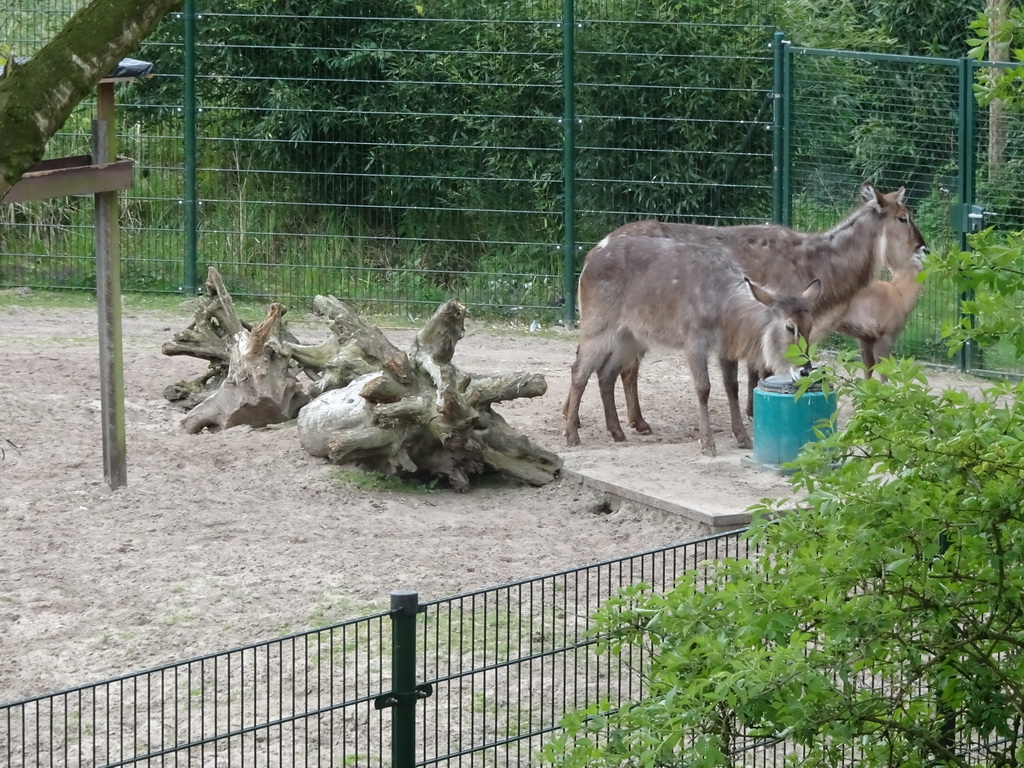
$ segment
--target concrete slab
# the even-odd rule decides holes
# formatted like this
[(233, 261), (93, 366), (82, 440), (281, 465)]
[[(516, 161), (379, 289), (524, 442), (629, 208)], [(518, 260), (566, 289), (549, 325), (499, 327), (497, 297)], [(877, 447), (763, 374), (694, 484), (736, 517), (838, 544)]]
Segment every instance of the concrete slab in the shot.
[(706, 526), (714, 532), (743, 527), (751, 522), (749, 507), (765, 499), (777, 500), (791, 498), (796, 495), (786, 476), (770, 467), (761, 467), (751, 460), (750, 451), (720, 445), (717, 457), (696, 456), (694, 444), (644, 443), (625, 443), (577, 452), (564, 452), (562, 476), (620, 499), (685, 517)]

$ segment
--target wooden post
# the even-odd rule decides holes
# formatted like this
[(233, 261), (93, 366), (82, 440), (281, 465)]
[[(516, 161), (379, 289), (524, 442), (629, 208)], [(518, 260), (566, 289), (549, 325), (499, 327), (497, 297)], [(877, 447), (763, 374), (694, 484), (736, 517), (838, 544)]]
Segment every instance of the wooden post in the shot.
[(126, 58), (109, 76), (97, 84), (97, 115), (92, 124), (92, 146), (90, 155), (60, 158), (42, 161), (28, 171), (0, 198), (0, 202), (12, 203), (73, 195), (94, 194), (94, 243), (96, 266), (100, 359), (101, 411), (104, 477), (112, 491), (127, 483), (120, 279), (119, 191), (132, 187), (133, 160), (117, 157), (114, 84), (149, 77), (153, 64)]
[[(97, 192), (94, 196), (94, 238), (97, 274), (102, 432), (104, 478), (112, 491), (127, 483), (120, 277), (120, 253), (118, 192)], [(93, 121), (92, 150), (92, 164), (99, 165), (114, 162), (116, 158), (116, 133), (114, 87), (113, 82), (100, 82), (97, 92), (97, 118)]]

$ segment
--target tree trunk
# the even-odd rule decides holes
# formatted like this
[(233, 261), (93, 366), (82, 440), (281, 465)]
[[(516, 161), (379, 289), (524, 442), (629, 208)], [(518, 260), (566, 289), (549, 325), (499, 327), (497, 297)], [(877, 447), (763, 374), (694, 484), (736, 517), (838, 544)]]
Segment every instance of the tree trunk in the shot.
[(163, 353), (169, 355), (189, 355), (210, 361), (210, 370), (194, 382), (180, 382), (167, 388), (164, 393), (168, 399), (195, 406), (182, 422), (182, 427), (192, 434), (206, 429), (217, 431), (240, 425), (260, 427), (293, 419), (310, 399), (298, 383), (290, 355), (290, 336), (279, 322), (286, 310), (282, 304), (272, 303), (263, 321), (254, 328), (237, 317), (232, 300), (218, 271), (211, 266), (207, 281), (207, 295), (195, 313), (193, 323), (163, 346)]
[[(445, 477), (456, 491), (466, 491), (472, 475), (492, 470), (539, 486), (553, 480), (561, 466), (561, 459), (512, 429), (492, 407), (495, 403), (519, 397), (536, 397), (547, 391), (543, 376), (521, 372), (472, 376), (452, 364), (456, 344), (464, 334), (465, 307), (453, 300), (441, 306), (418, 334), (408, 353), (401, 353), (376, 330), (369, 328), (334, 299), (316, 299), (321, 309), (342, 307), (331, 328), (346, 327), (348, 336), (337, 335), (327, 370), (347, 372), (298, 414), (299, 440), (308, 452), (338, 464), (351, 463), (390, 474), (435, 475)], [(378, 368), (349, 378), (349, 372)], [(347, 378), (340, 388), (332, 386)]]
[(183, 0), (92, 0), (70, 18), (58, 35), (27, 61), (17, 65), (13, 59), (20, 51), (14, 50), (0, 77), (0, 181), (0, 199), (23, 174), (43, 157), (48, 140), (60, 129), (75, 108), (115, 66), (124, 56), (134, 50), (168, 12), (181, 6)]

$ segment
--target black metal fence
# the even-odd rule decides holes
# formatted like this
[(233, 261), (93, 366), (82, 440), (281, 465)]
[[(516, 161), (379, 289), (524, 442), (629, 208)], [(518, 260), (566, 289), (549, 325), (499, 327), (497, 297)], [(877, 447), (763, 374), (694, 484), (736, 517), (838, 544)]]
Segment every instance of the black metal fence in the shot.
[(748, 543), (738, 531), (467, 594), (420, 604), (414, 592), (392, 593), (392, 611), (0, 706), (0, 763), (21, 768), (144, 766), (426, 766), (529, 766), (564, 714), (601, 701), (616, 703), (643, 695), (642, 658), (596, 656), (589, 619), (601, 602), (621, 588), (641, 581), (663, 591), (688, 569), (709, 575), (724, 558), (749, 556)]

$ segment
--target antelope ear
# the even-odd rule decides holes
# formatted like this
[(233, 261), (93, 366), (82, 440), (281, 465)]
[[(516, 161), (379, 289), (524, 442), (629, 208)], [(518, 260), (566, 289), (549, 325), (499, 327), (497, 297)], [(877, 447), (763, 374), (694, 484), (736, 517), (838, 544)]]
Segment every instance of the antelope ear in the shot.
[(775, 296), (767, 289), (753, 282), (744, 275), (744, 280), (754, 299), (766, 306), (770, 307), (774, 305), (775, 301)]
[(900, 187), (896, 192), (895, 199), (898, 204), (903, 205), (904, 201), (906, 197), (906, 187)]
[(822, 292), (822, 285), (820, 279), (814, 279), (807, 287), (802, 294), (802, 297), (811, 302), (817, 301)]
[(877, 210), (881, 212), (884, 201), (881, 194), (875, 187), (871, 180), (861, 183), (860, 193), (863, 200)]

